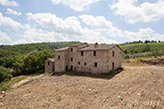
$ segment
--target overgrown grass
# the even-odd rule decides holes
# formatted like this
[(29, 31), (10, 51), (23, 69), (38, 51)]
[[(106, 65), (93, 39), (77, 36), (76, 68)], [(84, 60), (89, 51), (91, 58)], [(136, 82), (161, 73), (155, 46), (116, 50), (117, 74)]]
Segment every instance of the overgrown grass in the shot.
[(13, 84), (22, 80), (28, 77), (25, 76), (22, 76), (13, 78), (9, 81), (5, 81), (0, 83), (0, 91), (6, 91), (6, 90), (11, 88), (12, 84)]
[(23, 83), (22, 85), (25, 85), (34, 81), (35, 80), (37, 79), (32, 79), (28, 81)]

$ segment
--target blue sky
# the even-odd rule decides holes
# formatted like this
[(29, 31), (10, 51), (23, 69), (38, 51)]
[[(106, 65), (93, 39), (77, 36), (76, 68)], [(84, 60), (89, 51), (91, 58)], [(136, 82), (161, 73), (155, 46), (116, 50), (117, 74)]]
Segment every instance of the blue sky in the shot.
[(116, 43), (122, 43), (132, 41), (143, 40), (159, 40), (164, 41), (164, 0), (0, 0), (0, 44), (8, 44), (12, 45), (15, 44), (30, 43), (45, 42), (74, 41), (78, 41), (92, 43), (98, 42), (99, 43), (109, 43), (107, 44)]

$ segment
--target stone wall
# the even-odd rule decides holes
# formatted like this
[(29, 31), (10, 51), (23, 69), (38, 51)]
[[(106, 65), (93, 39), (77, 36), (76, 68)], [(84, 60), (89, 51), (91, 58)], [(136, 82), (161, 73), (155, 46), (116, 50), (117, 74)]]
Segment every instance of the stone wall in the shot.
[[(67, 51), (55, 51), (55, 72), (64, 72), (65, 70), (65, 59), (66, 61), (65, 52)], [(59, 57), (60, 57), (60, 58), (59, 59)]]
[[(114, 69), (116, 69), (120, 67), (122, 67), (122, 52), (116, 45), (115, 47), (109, 50), (109, 71), (112, 70), (112, 63), (114, 63)], [(113, 50), (114, 52), (114, 57), (113, 54)]]
[[(81, 52), (77, 52), (77, 58), (76, 63), (77, 61), (75, 68), (76, 71), (89, 72), (95, 73), (108, 72), (109, 65), (108, 64), (108, 53), (107, 49), (106, 51), (104, 50), (100, 50), (102, 51), (96, 51), (96, 56), (93, 55), (93, 52), (95, 51), (83, 51), (83, 56), (81, 56)], [(97, 63), (97, 67), (96, 68), (95, 63)]]
[(45, 72), (49, 73), (53, 71), (54, 71), (54, 61), (48, 59), (46, 60), (45, 61)]

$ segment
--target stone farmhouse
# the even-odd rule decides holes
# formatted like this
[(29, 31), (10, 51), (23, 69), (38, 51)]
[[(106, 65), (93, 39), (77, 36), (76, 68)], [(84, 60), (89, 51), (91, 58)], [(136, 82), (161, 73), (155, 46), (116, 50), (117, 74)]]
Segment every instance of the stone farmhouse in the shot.
[(69, 69), (75, 71), (85, 72), (98, 73), (103, 73), (108, 72), (111, 70), (118, 69), (116, 68), (122, 67), (122, 50), (119, 46), (114, 44), (108, 45), (98, 45), (98, 43), (95, 43), (95, 45), (89, 45), (86, 43), (79, 43), (81, 44), (76, 44), (68, 46), (63, 48), (57, 49), (55, 51), (55, 58), (51, 59), (47, 59), (45, 62), (45, 72), (53, 72), (51, 71), (60, 72), (64, 72), (68, 70)]

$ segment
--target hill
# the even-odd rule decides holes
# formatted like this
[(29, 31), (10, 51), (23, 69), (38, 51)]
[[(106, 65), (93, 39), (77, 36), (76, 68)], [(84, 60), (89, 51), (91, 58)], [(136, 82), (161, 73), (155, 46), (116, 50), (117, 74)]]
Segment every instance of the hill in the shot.
[(9, 90), (4, 94), (0, 94), (0, 108), (52, 108), (81, 109), (91, 108), (96, 109), (101, 109), (99, 108), (108, 109), (114, 108), (129, 109), (127, 108), (134, 109), (141, 109), (145, 108), (150, 109), (162, 109), (164, 106), (164, 98), (163, 94), (164, 81), (163, 83), (164, 77), (164, 71), (163, 67), (155, 66), (124, 66), (125, 70), (118, 74), (113, 77), (107, 74), (104, 78), (100, 77), (90, 76), (73, 75), (69, 74), (48, 76), (43, 77), (28, 84), (23, 84), (23, 86)]
[(152, 56), (156, 57), (159, 56), (164, 55), (164, 43), (146, 43), (148, 44), (142, 43), (135, 43), (133, 44), (120, 44), (120, 46), (123, 50), (123, 59), (134, 58), (150, 57)]

